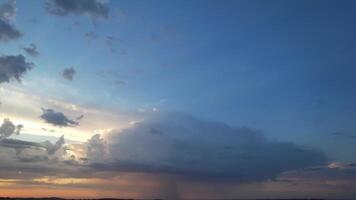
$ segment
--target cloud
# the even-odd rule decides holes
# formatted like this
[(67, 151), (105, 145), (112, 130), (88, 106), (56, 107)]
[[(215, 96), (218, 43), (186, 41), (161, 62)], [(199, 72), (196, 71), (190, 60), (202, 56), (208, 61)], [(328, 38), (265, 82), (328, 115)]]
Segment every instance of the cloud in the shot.
[(343, 139), (341, 138), (346, 139), (355, 139), (356, 137), (356, 135), (351, 133), (339, 132), (333, 132), (332, 135), (338, 138)]
[(11, 0), (1, 5), (0, 6), (0, 18), (4, 19), (5, 20), (11, 20), (16, 14), (16, 6), (15, 8), (16, 1), (12, 0)]
[(23, 55), (11, 56), (4, 55), (0, 56), (0, 83), (7, 82), (8, 82), (13, 79), (14, 79), (20, 82), (22, 77), (25, 73), (33, 68), (34, 64), (26, 61), (26, 59)]
[(52, 142), (47, 141), (42, 143), (45, 148), (46, 148), (48, 154), (51, 155), (58, 151), (65, 143), (64, 136), (62, 135), (55, 144), (50, 143)]
[(62, 74), (63, 78), (68, 79), (66, 80), (72, 81), (74, 77), (75, 73), (76, 75), (76, 70), (72, 67), (64, 69), (63, 73)]
[(19, 151), (24, 149), (33, 148), (45, 149), (49, 156), (50, 155), (51, 155), (58, 151), (65, 143), (64, 137), (63, 135), (58, 139), (56, 143), (52, 144), (51, 142), (47, 140), (48, 141), (37, 143), (39, 142), (31, 142), (22, 140), (14, 139), (7, 139), (13, 135), (19, 135), (23, 127), (24, 126), (20, 124), (15, 126), (9, 119), (4, 119), (2, 124), (0, 127), (0, 146), (11, 148), (15, 149)]
[(3, 41), (8, 41), (17, 39), (21, 37), (22, 36), (21, 32), (14, 27), (11, 23), (11, 19), (16, 15), (15, 1), (9, 1), (1, 5), (0, 6), (0, 42)]
[(30, 148), (44, 148), (44, 146), (39, 143), (35, 142), (31, 142), (22, 140), (14, 139), (4, 139), (0, 141), (0, 146), (11, 148), (18, 150), (20, 150)]
[(45, 161), (49, 160), (49, 156), (54, 155), (58, 150), (62, 148), (65, 143), (64, 136), (61, 136), (55, 144), (51, 143), (50, 141), (40, 142), (34, 142), (16, 139), (8, 138), (14, 135), (19, 135), (21, 130), (24, 127), (21, 124), (16, 126), (8, 119), (4, 119), (3, 123), (0, 127), (0, 147), (5, 148), (10, 148), (15, 150), (17, 159), (22, 162), (34, 162)]
[(100, 18), (104, 18), (104, 19), (108, 18), (109, 13), (109, 9), (108, 5), (99, 1), (95, 0), (74, 0), (76, 1), (70, 0), (50, 0), (52, 1), (47, 1), (46, 8), (47, 12), (51, 14), (59, 16), (76, 15), (86, 15), (92, 17), (93, 19)]
[(100, 134), (96, 134), (90, 138), (87, 143), (87, 151), (88, 159), (98, 161), (103, 159), (106, 152), (106, 146), (105, 142), (103, 138), (101, 138)]
[(327, 168), (334, 169), (356, 169), (355, 166), (356, 168), (356, 164), (354, 163), (345, 163), (337, 162), (334, 162), (330, 163), (327, 167)]
[(9, 137), (14, 134), (17, 135), (18, 135), (23, 127), (21, 124), (16, 126), (8, 119), (4, 119), (2, 125), (0, 127), (0, 141), (8, 137)]
[(110, 51), (113, 53), (115, 52), (114, 45), (118, 40), (119, 42), (119, 40), (117, 37), (113, 36), (109, 36), (111, 35), (105, 37), (105, 41)]
[(124, 85), (127, 83), (125, 81), (121, 80), (117, 79), (119, 80), (115, 80), (114, 83), (117, 87), (118, 86)]
[(78, 122), (70, 119), (61, 112), (57, 112), (52, 109), (46, 109), (42, 108), (43, 113), (40, 117), (46, 122), (55, 126), (63, 127), (72, 126), (78, 126), (79, 124)]
[(15, 28), (11, 24), (0, 18), (0, 41), (8, 41), (17, 39), (21, 37), (22, 33)]
[(97, 34), (95, 32), (91, 31), (84, 34), (85, 39), (86, 38), (90, 41), (95, 40), (97, 38)]
[(181, 176), (188, 179), (200, 179), (246, 181), (255, 181), (275, 178), (279, 174), (286, 171), (322, 164), (326, 161), (325, 155), (320, 152), (298, 146), (294, 143), (270, 141), (257, 131), (246, 128), (234, 128), (222, 123), (202, 120), (183, 113), (162, 113), (156, 112), (142, 122), (138, 123), (129, 128), (106, 137), (107, 152), (105, 162), (97, 162), (91, 159), (90, 150), (88, 157), (92, 167), (98, 170), (106, 170), (155, 173), (167, 173)]
[(79, 115), (81, 116), (76, 117), (76, 121), (77, 119), (78, 121), (83, 119), (84, 117), (84, 115)]
[(34, 44), (30, 44), (29, 47), (24, 47), (23, 50), (29, 55), (33, 57), (38, 57), (40, 54), (38, 50), (36, 45)]

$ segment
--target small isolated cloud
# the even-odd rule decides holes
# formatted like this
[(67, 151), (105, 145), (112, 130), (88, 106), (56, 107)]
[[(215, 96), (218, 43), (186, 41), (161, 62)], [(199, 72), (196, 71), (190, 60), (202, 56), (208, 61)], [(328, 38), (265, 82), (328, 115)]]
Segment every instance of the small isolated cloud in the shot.
[(43, 113), (40, 117), (46, 122), (55, 126), (64, 127), (72, 126), (73, 127), (78, 126), (79, 124), (77, 121), (73, 120), (70, 119), (61, 112), (57, 112), (52, 109), (46, 109), (42, 108)]
[(9, 56), (4, 55), (0, 56), (0, 83), (7, 82), (8, 82), (13, 79), (14, 79), (20, 82), (22, 77), (25, 73), (33, 68), (34, 64), (26, 61), (26, 58), (22, 55), (13, 56), (11, 55)]
[(17, 135), (18, 135), (23, 127), (21, 124), (16, 126), (8, 119), (4, 119), (2, 125), (0, 127), (0, 140), (2, 140), (9, 137), (14, 134)]
[(114, 53), (115, 51), (114, 47), (114, 43), (118, 41), (119, 39), (117, 37), (113, 36), (106, 36), (105, 41), (111, 52)]
[[(314, 150), (301, 147), (293, 143), (273, 141), (269, 140), (257, 131), (247, 128), (234, 128), (222, 123), (202, 120), (183, 113), (167, 113), (155, 112), (141, 122), (133, 124), (131, 128), (111, 134), (105, 138), (107, 145), (105, 149), (99, 145), (93, 145), (98, 152), (108, 149), (105, 162), (96, 162), (90, 151), (88, 157), (92, 167), (98, 170), (124, 171), (150, 173), (172, 174), (189, 179), (229, 180), (240, 182), (245, 182), (272, 179), (276, 177), (281, 173), (286, 171), (324, 164), (326, 159), (323, 153)], [(97, 135), (95, 141), (99, 140)]]
[(29, 55), (33, 57), (38, 57), (40, 54), (38, 50), (36, 45), (35, 44), (31, 44), (27, 47), (24, 47), (23, 50)]
[(124, 85), (127, 83), (125, 81), (121, 80), (117, 79), (119, 80), (115, 80), (114, 83), (117, 87), (118, 86)]
[(62, 74), (63, 78), (65, 78), (67, 80), (72, 81), (76, 73), (76, 70), (72, 67), (64, 69), (63, 73)]
[(78, 120), (78, 121), (84, 118), (84, 115), (81, 115), (77, 117), (76, 120)]
[(90, 41), (95, 40), (97, 38), (97, 34), (95, 32), (91, 31), (86, 33), (85, 32), (84, 37)]
[(0, 42), (3, 41), (8, 41), (18, 39), (22, 35), (20, 31), (18, 30), (12, 25), (11, 20), (16, 14), (15, 1), (8, 1), (1, 5), (0, 6)]
[(93, 19), (100, 18), (104, 18), (104, 19), (108, 18), (109, 12), (109, 8), (107, 4), (97, 0), (51, 0), (46, 2), (46, 9), (48, 13), (59, 16), (78, 15), (86, 15), (92, 17)]

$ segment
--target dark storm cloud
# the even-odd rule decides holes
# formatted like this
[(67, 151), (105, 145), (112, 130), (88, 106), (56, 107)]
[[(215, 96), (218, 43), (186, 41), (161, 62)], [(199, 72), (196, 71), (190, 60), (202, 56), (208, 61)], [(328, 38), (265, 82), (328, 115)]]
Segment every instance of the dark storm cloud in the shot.
[(8, 119), (4, 119), (2, 125), (0, 127), (0, 141), (8, 137), (9, 137), (14, 134), (17, 135), (18, 135), (23, 127), (23, 125), (15, 125)]
[(0, 42), (2, 41), (6, 41), (18, 39), (22, 35), (20, 31), (15, 28), (11, 23), (10, 21), (16, 14), (15, 1), (9, 1), (1, 5), (0, 6)]
[(46, 9), (48, 13), (55, 15), (61, 16), (74, 15), (87, 15), (94, 18), (108, 18), (109, 13), (109, 9), (108, 5), (99, 1), (95, 0), (51, 0), (46, 2)]
[(22, 55), (13, 56), (11, 55), (9, 56), (4, 55), (0, 56), (0, 83), (7, 82), (8, 82), (13, 79), (14, 79), (20, 82), (22, 77), (25, 73), (33, 68), (34, 64), (26, 61), (26, 58)]
[[(109, 137), (107, 147), (110, 151), (106, 154), (107, 162), (97, 162), (91, 158), (90, 151), (88, 157), (92, 167), (98, 170), (110, 170), (139, 172), (175, 174), (190, 179), (207, 179), (241, 181), (255, 181), (275, 178), (279, 174), (286, 171), (323, 164), (326, 160), (324, 154), (317, 151), (301, 147), (293, 143), (272, 141), (267, 139), (259, 132), (246, 128), (233, 128), (223, 123), (206, 121), (181, 113), (160, 113), (146, 119), (142, 122)], [(93, 147), (99, 148), (98, 144)]]
[(33, 57), (38, 57), (40, 54), (38, 50), (36, 45), (35, 44), (31, 44), (27, 47), (24, 47), (23, 50), (29, 55)]
[(72, 67), (64, 69), (63, 73), (62, 74), (63, 78), (68, 79), (66, 80), (72, 81), (76, 73), (76, 70)]
[(76, 121), (70, 119), (61, 112), (57, 112), (52, 109), (46, 109), (42, 108), (43, 113), (40, 117), (46, 122), (55, 126), (63, 127), (72, 126), (76, 126), (80, 124)]

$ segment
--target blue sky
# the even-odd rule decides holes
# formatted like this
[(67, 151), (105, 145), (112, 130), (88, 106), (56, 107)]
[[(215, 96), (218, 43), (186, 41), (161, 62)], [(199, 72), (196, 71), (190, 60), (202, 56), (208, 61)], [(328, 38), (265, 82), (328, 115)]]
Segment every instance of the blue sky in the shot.
[[(17, 24), (27, 32), (19, 43), (8, 44), (5, 51), (16, 52), (19, 44), (36, 43), (41, 50), (41, 59), (36, 60), (37, 68), (30, 74), (30, 78), (60, 71), (63, 67), (72, 66), (78, 70), (77, 80), (70, 83), (81, 92), (83, 99), (93, 103), (113, 105), (131, 109), (159, 102), (164, 99), (166, 107), (190, 112), (211, 119), (226, 121), (232, 124), (259, 124), (265, 121), (264, 113), (277, 120), (288, 115), (293, 118), (315, 118), (324, 116), (321, 112), (331, 110), (334, 114), (353, 102), (352, 88), (353, 40), (353, 2), (348, 1), (334, 2), (324, 2), (322, 7), (316, 2), (255, 2), (240, 1), (234, 2), (199, 1), (189, 2), (135, 2), (115, 1), (109, 3), (113, 8), (110, 14), (111, 20), (107, 21), (98, 19), (97, 25), (93, 25), (88, 17), (70, 16), (64, 19), (46, 15), (42, 1), (18, 2)], [(117, 72), (126, 84), (117, 88), (104, 80), (98, 80), (94, 73), (101, 70)], [(116, 51), (125, 50), (125, 55), (110, 53), (105, 43), (105, 36), (115, 36), (118, 40), (113, 45)], [(93, 31), (99, 36), (95, 41), (89, 42), (84, 38), (84, 34)], [(33, 19), (40, 20), (38, 24), (28, 23)], [(110, 98), (100, 98), (106, 93), (110, 93)], [(94, 86), (99, 95), (93, 95), (92, 90)], [(327, 109), (323, 108), (322, 103), (327, 104)], [(310, 109), (310, 113), (303, 112)], [(76, 44), (70, 46), (64, 44)]]
[[(171, 127), (167, 123), (175, 124), (174, 120), (163, 121), (164, 117), (182, 120), (176, 130), (205, 130), (205, 126), (196, 125), (178, 114), (163, 114), (167, 112), (187, 113), (203, 121), (221, 122), (230, 127), (246, 127), (259, 132), (274, 141), (288, 142), (322, 152), (333, 162), (351, 163), (356, 162), (353, 153), (355, 149), (353, 139), (356, 129), (354, 122), (356, 118), (354, 66), (356, 62), (355, 49), (356, 40), (355, 13), (356, 5), (355, 1), (243, 1), (93, 1), (109, 9), (106, 17), (98, 16), (89, 10), (68, 10), (64, 16), (52, 13), (45, 9), (47, 2), (57, 7), (61, 1), (19, 0), (16, 4), (16, 15), (11, 16), (10, 23), (23, 33), (22, 37), (9, 41), (0, 41), (0, 55), (25, 55), (28, 62), (33, 62), (36, 66), (22, 77), (22, 83), (13, 81), (1, 83), (2, 118), (10, 118), (16, 124), (24, 124), (23, 134), (52, 137), (64, 136), (70, 140), (85, 142), (95, 134), (108, 134), (132, 132), (140, 131), (142, 127), (129, 127), (146, 120), (150, 123), (141, 126)], [(41, 115), (47, 112), (40, 107), (64, 113), (68, 123), (83, 114), (84, 118), (78, 120), (79, 127), (60, 127)], [(36, 57), (27, 55), (22, 49), (34, 43), (40, 54)], [(63, 77), (63, 71), (71, 67), (76, 70), (71, 81)], [(157, 159), (155, 148), (147, 144), (142, 144), (152, 151), (153, 159)], [(138, 132), (133, 139), (128, 139), (129, 144), (142, 135)], [(192, 135), (187, 141), (195, 141)], [(171, 131), (174, 139), (177, 132)], [(0, 1), (4, 5), (11, 1)], [(157, 111), (159, 117), (152, 117)], [(52, 128), (57, 131), (43, 131)]]

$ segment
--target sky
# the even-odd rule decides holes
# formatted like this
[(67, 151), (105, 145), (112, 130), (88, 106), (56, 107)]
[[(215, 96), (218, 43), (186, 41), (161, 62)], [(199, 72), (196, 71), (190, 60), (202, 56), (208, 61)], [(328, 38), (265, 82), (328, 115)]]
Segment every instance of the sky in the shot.
[(352, 198), (356, 196), (356, 160), (355, 156), (356, 120), (355, 70), (356, 58), (356, 2), (351, 0), (287, 0), (215, 0), (173, 1), (153, 0), (149, 1), (127, 0), (0, 0), (0, 192), (2, 196), (21, 197), (116, 198), (210, 199), (233, 198)]

